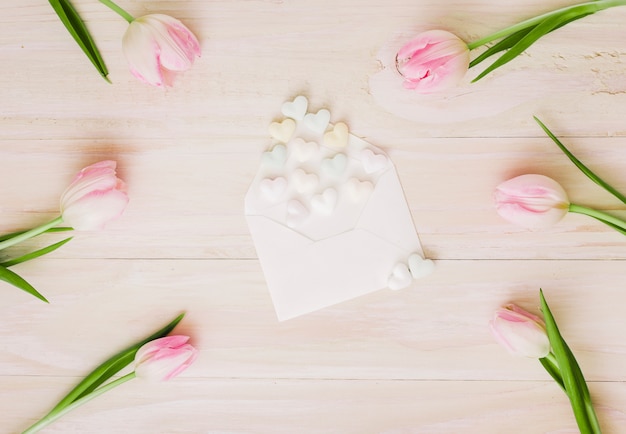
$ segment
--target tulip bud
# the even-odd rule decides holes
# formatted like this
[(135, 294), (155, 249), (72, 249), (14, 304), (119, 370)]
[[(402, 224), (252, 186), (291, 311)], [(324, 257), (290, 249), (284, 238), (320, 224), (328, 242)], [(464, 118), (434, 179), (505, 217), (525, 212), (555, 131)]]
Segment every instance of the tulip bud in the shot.
[(467, 44), (455, 35), (449, 32), (441, 30), (432, 30), (420, 34), (402, 47), (396, 55), (396, 66), (398, 71), (405, 79), (404, 85), (408, 89), (412, 89), (419, 93), (431, 93), (444, 90), (456, 86), (468, 71), (470, 58), (469, 51)]
[(192, 32), (178, 20), (165, 14), (150, 14), (135, 19), (131, 22), (123, 37), (122, 45), (132, 73), (143, 82), (156, 86), (171, 86), (176, 73), (185, 71), (191, 68), (196, 56), (200, 56), (201, 52), (198, 40)]
[(498, 309), (495, 313), (493, 319), (489, 324), (490, 329), (497, 342), (509, 351), (512, 355), (534, 358), (542, 358), (547, 356), (550, 351), (550, 344), (543, 321), (538, 317), (524, 310), (513, 304), (509, 304), (503, 308)]
[(556, 223), (566, 215), (569, 209), (569, 202), (566, 192), (557, 182), (550, 178), (542, 175), (526, 174), (509, 180), (499, 185), (495, 191), (495, 201), (498, 214), (506, 220), (510, 222), (529, 229), (538, 229), (548, 227)]
[(157, 339), (144, 344), (137, 352), (135, 356), (135, 376), (154, 381), (166, 381), (178, 375), (193, 363), (197, 356), (197, 350), (191, 345), (187, 343), (190, 337), (181, 335), (174, 335)]
[(116, 161), (102, 161), (82, 169), (62, 195), (60, 201), (60, 205), (63, 221), (76, 230), (91, 230), (103, 228), (106, 223), (120, 216), (124, 210), (129, 200), (126, 191), (126, 185), (122, 180), (116, 177)]

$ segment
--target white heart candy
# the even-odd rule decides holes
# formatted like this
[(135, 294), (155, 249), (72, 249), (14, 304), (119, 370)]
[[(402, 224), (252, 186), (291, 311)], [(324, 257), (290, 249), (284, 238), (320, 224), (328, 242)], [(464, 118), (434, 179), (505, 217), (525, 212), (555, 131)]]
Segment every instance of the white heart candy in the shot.
[(346, 155), (342, 153), (339, 153), (331, 158), (324, 159), (321, 163), (321, 169), (326, 173), (333, 176), (338, 176), (342, 174), (346, 168), (347, 164), (347, 159)]
[(374, 173), (382, 170), (386, 168), (388, 164), (388, 159), (385, 155), (381, 154), (376, 154), (370, 149), (366, 149), (361, 152), (361, 159), (363, 166), (365, 170), (368, 174)]
[(281, 122), (272, 122), (268, 129), (271, 137), (282, 143), (287, 143), (292, 136), (296, 128), (296, 122), (292, 119), (285, 119)]
[(287, 188), (287, 180), (283, 177), (277, 177), (273, 179), (269, 178), (262, 179), (259, 184), (259, 188), (262, 194), (268, 199), (272, 201), (277, 201), (283, 194)]
[(321, 134), (326, 131), (330, 120), (330, 112), (325, 109), (320, 109), (316, 114), (310, 113), (306, 114), (303, 121), (304, 125), (309, 129), (317, 134)]
[(335, 124), (332, 130), (325, 133), (324, 136), (324, 144), (329, 147), (337, 149), (342, 149), (346, 147), (348, 143), (349, 131), (347, 125), (340, 122)]
[(285, 145), (279, 144), (274, 146), (271, 150), (264, 152), (261, 159), (262, 163), (271, 165), (276, 166), (283, 166), (286, 160), (287, 152)]
[(425, 259), (420, 255), (414, 252), (408, 259), (409, 268), (412, 275), (414, 279), (418, 279), (426, 276), (432, 273), (434, 269), (434, 262), (430, 259)]
[(333, 188), (326, 188), (323, 193), (313, 196), (311, 200), (311, 207), (316, 211), (321, 214), (329, 215), (334, 211), (337, 201), (338, 196), (337, 191)]
[(307, 112), (308, 105), (308, 101), (306, 97), (300, 95), (295, 98), (292, 102), (285, 102), (282, 106), (281, 110), (282, 114), (288, 117), (298, 120), (302, 120)]
[(300, 225), (308, 218), (309, 214), (309, 210), (298, 200), (293, 199), (288, 202), (287, 207), (287, 215), (286, 222), (288, 226), (292, 228), (296, 227)]
[(294, 170), (291, 176), (291, 180), (295, 188), (298, 193), (303, 194), (312, 193), (316, 189), (319, 182), (319, 179), (317, 175), (312, 173), (306, 173), (303, 169), (299, 168)]
[(388, 287), (393, 290), (397, 290), (405, 288), (409, 286), (412, 282), (412, 277), (406, 264), (402, 263), (398, 263), (393, 269), (391, 274), (388, 280)]
[(359, 202), (368, 198), (371, 194), (373, 192), (374, 186), (370, 181), (361, 181), (356, 178), (352, 178), (347, 181), (346, 186), (346, 190), (349, 198), (354, 202)]
[(300, 162), (304, 162), (312, 159), (314, 155), (318, 152), (319, 148), (318, 144), (314, 142), (305, 142), (302, 138), (298, 137), (292, 141), (289, 145), (292, 150), (292, 154), (296, 160)]

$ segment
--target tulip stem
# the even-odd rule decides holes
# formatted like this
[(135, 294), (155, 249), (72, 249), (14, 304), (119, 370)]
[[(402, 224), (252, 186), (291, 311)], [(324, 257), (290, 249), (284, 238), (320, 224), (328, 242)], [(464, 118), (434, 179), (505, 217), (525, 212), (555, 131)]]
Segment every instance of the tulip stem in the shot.
[(102, 3), (108, 7), (122, 17), (129, 23), (133, 22), (135, 18), (111, 0), (98, 0)]
[(0, 242), (0, 250), (2, 250), (38, 235), (59, 224), (63, 221), (62, 216), (58, 216), (53, 220), (47, 223), (40, 226), (24, 232), (18, 234), (10, 238)]
[(518, 31), (537, 25), (543, 21), (554, 16), (574, 10), (578, 9), (588, 11), (588, 13), (594, 13), (601, 10), (616, 6), (626, 5), (626, 0), (595, 0), (580, 4), (569, 6), (531, 18), (496, 32), (473, 42), (467, 44), (469, 50), (472, 50), (488, 43), (508, 36)]
[(612, 226), (622, 229), (624, 231), (626, 231), (626, 222), (623, 220), (603, 212), (590, 208), (573, 204), (569, 204), (569, 212), (587, 215)]
[(54, 410), (37, 422), (21, 433), (23, 434), (31, 434), (37, 432), (46, 426), (55, 421), (67, 413), (108, 391), (136, 377), (136, 375), (134, 371), (130, 373), (96, 389), (90, 393), (66, 406), (58, 410)]

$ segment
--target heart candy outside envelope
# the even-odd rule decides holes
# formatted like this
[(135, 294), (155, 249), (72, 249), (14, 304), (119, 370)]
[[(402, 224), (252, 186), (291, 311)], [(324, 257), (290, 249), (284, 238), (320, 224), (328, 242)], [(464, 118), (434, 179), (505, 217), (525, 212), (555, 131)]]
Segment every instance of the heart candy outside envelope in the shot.
[(347, 166), (347, 157), (344, 153), (339, 153), (330, 158), (325, 158), (321, 163), (321, 170), (330, 175), (334, 176), (338, 176), (342, 174), (345, 170)]
[(275, 145), (271, 150), (263, 152), (261, 159), (262, 163), (271, 165), (276, 166), (282, 166), (286, 162), (287, 156), (287, 151), (286, 146), (282, 144)]
[(334, 210), (337, 203), (338, 196), (337, 191), (333, 188), (327, 188), (320, 194), (313, 196), (311, 200), (311, 208), (321, 214), (328, 215), (332, 214)]
[(361, 181), (356, 178), (351, 178), (346, 182), (345, 186), (348, 197), (354, 202), (359, 202), (366, 199), (370, 196), (374, 189), (374, 185), (369, 181)]
[(266, 178), (262, 179), (259, 183), (259, 188), (264, 197), (271, 201), (277, 201), (285, 192), (287, 188), (287, 180), (283, 177), (277, 177), (273, 179), (271, 178)]
[(310, 213), (308, 209), (299, 201), (295, 199), (291, 199), (287, 204), (287, 213), (286, 222), (288, 227), (294, 228), (301, 225), (308, 217)]
[(289, 145), (291, 149), (291, 154), (296, 160), (300, 162), (304, 162), (309, 160), (313, 158), (319, 149), (319, 145), (315, 142), (306, 142), (303, 138), (298, 137), (291, 141)]
[(308, 101), (306, 97), (301, 95), (296, 97), (292, 102), (285, 102), (282, 106), (281, 111), (284, 116), (297, 120), (303, 120), (307, 111), (308, 105)]
[(322, 109), (315, 113), (309, 113), (304, 116), (303, 122), (306, 127), (310, 130), (317, 134), (321, 134), (325, 132), (329, 124), (330, 120), (330, 112), (326, 109)]
[(288, 118), (280, 122), (273, 122), (269, 125), (268, 130), (271, 137), (282, 143), (287, 143), (291, 138), (296, 129), (296, 122), (292, 119)]
[(408, 259), (409, 269), (413, 278), (418, 279), (426, 276), (432, 273), (434, 269), (434, 262), (430, 259), (425, 259), (420, 255), (414, 252)]
[(386, 168), (388, 164), (388, 159), (385, 155), (381, 154), (376, 154), (370, 149), (365, 149), (360, 153), (362, 163), (365, 171), (369, 174), (375, 173), (380, 171)]
[(317, 187), (319, 182), (319, 178), (316, 174), (312, 173), (306, 173), (303, 169), (299, 168), (293, 171), (291, 176), (291, 180), (295, 188), (298, 193), (303, 194), (312, 193)]
[(339, 122), (334, 125), (333, 129), (325, 133), (323, 139), (326, 146), (336, 149), (342, 149), (346, 147), (348, 143), (349, 133), (348, 127), (345, 123)]
[(393, 290), (397, 290), (405, 288), (411, 285), (413, 279), (409, 269), (406, 264), (402, 263), (397, 263), (394, 267), (390, 276), (388, 280), (388, 285), (389, 289)]

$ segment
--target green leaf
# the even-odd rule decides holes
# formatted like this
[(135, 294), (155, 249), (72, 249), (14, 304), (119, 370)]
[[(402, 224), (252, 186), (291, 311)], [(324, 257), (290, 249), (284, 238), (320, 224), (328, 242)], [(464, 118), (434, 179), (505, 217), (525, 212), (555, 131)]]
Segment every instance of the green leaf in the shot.
[(69, 32), (87, 56), (103, 78), (110, 83), (108, 77), (108, 71), (100, 54), (89, 32), (84, 23), (75, 9), (72, 5), (69, 0), (49, 0), (49, 2)]
[(68, 242), (73, 238), (70, 237), (63, 240), (53, 244), (46, 247), (24, 255), (14, 259), (1, 263), (0, 262), (0, 266), (8, 267), (31, 260), (52, 252)]
[(0, 265), (0, 279), (34, 296), (47, 303), (49, 303), (49, 301), (24, 279), (14, 272), (10, 270), (5, 267)]
[[(497, 43), (490, 47), (469, 64), (470, 69), (488, 58), (500, 52), (508, 49), (515, 45), (533, 29), (537, 26), (533, 26), (522, 29), (508, 36)], [(591, 12), (577, 15), (571, 19), (560, 24), (548, 32), (549, 33), (571, 22), (585, 17), (593, 13)]]
[(546, 357), (538, 359), (546, 370), (562, 389), (566, 392), (562, 377), (560, 373), (560, 370), (556, 361), (552, 359), (553, 355), (550, 354)]
[(587, 177), (626, 204), (626, 196), (622, 194), (602, 179), (575, 157), (545, 125), (534, 115), (535, 120), (544, 131), (566, 155)]
[[(4, 241), (27, 232), (27, 230), (21, 230), (23, 231), (19, 231), (2, 235), (0, 235), (0, 242)], [(45, 231), (41, 233), (43, 233), (64, 232), (73, 230), (73, 228), (69, 227), (55, 227), (53, 228), (48, 229)]]
[(584, 214), (591, 217), (607, 225), (608, 226), (624, 235), (626, 235), (626, 230), (623, 228), (617, 225), (606, 220), (599, 216), (587, 214)]
[(599, 424), (592, 405), (589, 392), (582, 372), (573, 354), (565, 341), (560, 334), (558, 327), (545, 299), (542, 290), (540, 290), (541, 308), (544, 316), (548, 337), (561, 373), (566, 393), (568, 396), (581, 434), (600, 434)]
[(595, 12), (598, 8), (593, 5), (580, 5), (582, 6), (570, 9), (560, 14), (554, 15), (547, 18), (535, 26), (523, 37), (505, 53), (476, 77), (472, 82), (476, 82), (494, 70), (509, 62), (519, 55), (544, 35), (569, 22), (578, 19), (579, 15), (588, 15)]
[(73, 389), (51, 410), (49, 414), (55, 413), (61, 410), (76, 400), (90, 393), (134, 360), (135, 354), (139, 348), (148, 342), (165, 336), (172, 331), (177, 324), (182, 320), (185, 314), (182, 313), (164, 327), (146, 338), (124, 350), (110, 358), (99, 366), (86, 377)]

